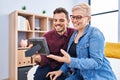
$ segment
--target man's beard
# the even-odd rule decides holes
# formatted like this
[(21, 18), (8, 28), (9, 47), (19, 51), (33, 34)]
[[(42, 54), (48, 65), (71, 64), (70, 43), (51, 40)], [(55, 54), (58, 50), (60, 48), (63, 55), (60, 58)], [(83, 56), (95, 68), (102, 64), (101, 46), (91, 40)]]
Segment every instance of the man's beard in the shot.
[[(59, 33), (63, 33), (65, 31), (65, 27), (63, 27), (63, 25), (58, 24), (54, 26), (57, 27), (57, 26), (61, 27), (60, 30), (58, 29), (55, 30)], [(62, 29), (61, 30), (61, 28), (62, 28)]]

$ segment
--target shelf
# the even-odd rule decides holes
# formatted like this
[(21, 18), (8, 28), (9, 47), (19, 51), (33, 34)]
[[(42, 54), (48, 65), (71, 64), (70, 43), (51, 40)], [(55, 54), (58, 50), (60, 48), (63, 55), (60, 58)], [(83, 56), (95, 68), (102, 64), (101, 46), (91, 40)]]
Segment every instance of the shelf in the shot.
[[(41, 36), (48, 31), (53, 28), (53, 18), (52, 18), (48, 16), (41, 15), (27, 12), (23, 11), (15, 11), (13, 12), (9, 15), (10, 17), (10, 44), (9, 43), (10, 47), (9, 49), (10, 51), (10, 70), (9, 68), (10, 76), (10, 80), (19, 80), (19, 76), (20, 77), (18, 74), (19, 68), (24, 67), (32, 66), (36, 64), (35, 63), (33, 59), (31, 58), (33, 57), (25, 57), (25, 51), (30, 48), (27, 47), (30, 45), (29, 40), (28, 42), (29, 38), (35, 37), (39, 37)], [(27, 45), (24, 45), (25, 44)]]

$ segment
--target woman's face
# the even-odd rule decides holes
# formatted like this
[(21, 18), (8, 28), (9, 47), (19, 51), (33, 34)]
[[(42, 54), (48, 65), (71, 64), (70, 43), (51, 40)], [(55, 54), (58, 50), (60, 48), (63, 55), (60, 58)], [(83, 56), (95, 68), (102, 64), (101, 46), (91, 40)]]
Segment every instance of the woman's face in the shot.
[(74, 29), (79, 30), (84, 30), (86, 26), (89, 22), (88, 16), (86, 16), (86, 14), (85, 10), (82, 10), (78, 9), (73, 11), (71, 17), (70, 15), (71, 19), (72, 23), (73, 23)]

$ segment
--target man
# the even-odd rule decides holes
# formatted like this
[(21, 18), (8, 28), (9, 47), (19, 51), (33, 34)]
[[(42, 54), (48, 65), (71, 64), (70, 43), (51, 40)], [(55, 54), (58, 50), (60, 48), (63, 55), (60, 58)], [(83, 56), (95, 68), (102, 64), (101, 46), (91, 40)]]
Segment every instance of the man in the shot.
[[(50, 52), (50, 54), (53, 54), (59, 56), (63, 56), (60, 51), (60, 49), (62, 49), (66, 50), (67, 48), (68, 42), (70, 37), (74, 31), (74, 29), (70, 28), (68, 28), (69, 23), (70, 21), (68, 16), (68, 12), (63, 8), (59, 7), (61, 8), (56, 8), (53, 14), (54, 14), (53, 17), (53, 21), (54, 29), (44, 34), (43, 36), (46, 37), (46, 38)], [(31, 57), (33, 57), (35, 61), (39, 66), (36, 71), (34, 75), (34, 80), (50, 80), (49, 77), (46, 77), (47, 73), (52, 71), (57, 70), (60, 68), (63, 63), (55, 61), (55, 60), (48, 58), (44, 55), (36, 54)], [(57, 79), (60, 80), (64, 80), (64, 75), (62, 75)]]

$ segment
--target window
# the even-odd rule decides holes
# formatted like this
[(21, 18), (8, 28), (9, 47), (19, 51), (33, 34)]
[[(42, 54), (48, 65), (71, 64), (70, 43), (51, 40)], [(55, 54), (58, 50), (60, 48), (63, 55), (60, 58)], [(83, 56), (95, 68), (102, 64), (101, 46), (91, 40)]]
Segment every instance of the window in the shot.
[(92, 25), (99, 28), (103, 33), (105, 37), (105, 41), (114, 42), (118, 42), (118, 0), (90, 0), (92, 12), (91, 25)]

